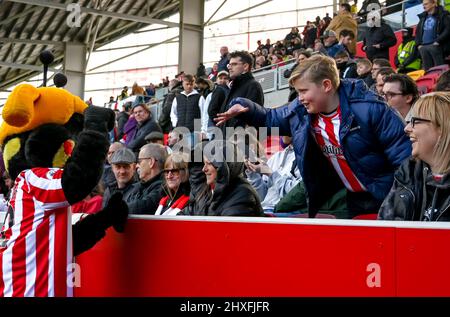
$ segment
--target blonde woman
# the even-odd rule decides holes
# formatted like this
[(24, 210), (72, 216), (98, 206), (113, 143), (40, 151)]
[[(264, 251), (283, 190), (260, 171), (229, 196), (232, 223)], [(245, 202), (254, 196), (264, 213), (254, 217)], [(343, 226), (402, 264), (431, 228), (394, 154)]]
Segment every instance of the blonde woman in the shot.
[(412, 116), (404, 130), (412, 142), (412, 157), (403, 163), (395, 174), (393, 187), (381, 206), (378, 219), (393, 220), (445, 221), (450, 221), (450, 92), (437, 92), (421, 96), (415, 104), (412, 110)]
[(190, 189), (189, 183), (188, 160), (182, 153), (174, 153), (169, 155), (164, 164), (164, 179), (163, 190), (167, 195), (160, 200), (159, 206), (155, 214), (156, 215), (176, 215), (188, 204)]

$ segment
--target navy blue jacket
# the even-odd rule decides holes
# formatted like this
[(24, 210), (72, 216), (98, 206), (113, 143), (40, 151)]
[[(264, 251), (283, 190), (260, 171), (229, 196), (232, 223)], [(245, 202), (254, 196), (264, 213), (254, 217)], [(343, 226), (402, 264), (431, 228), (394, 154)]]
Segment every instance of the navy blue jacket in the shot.
[[(340, 142), (343, 148), (343, 153), (351, 169), (374, 198), (381, 203), (388, 193), (392, 186), (394, 173), (404, 160), (411, 156), (411, 143), (403, 130), (404, 125), (400, 117), (375, 94), (369, 90), (362, 80), (342, 80), (338, 90), (340, 102), (342, 121), (339, 133)], [(238, 103), (251, 109), (241, 115), (242, 119), (251, 125), (258, 127), (279, 127), (279, 134), (292, 136), (297, 163), (309, 196), (309, 205), (310, 213), (314, 215), (318, 208), (343, 186), (337, 174), (332, 166), (322, 153), (315, 139), (311, 124), (312, 115), (309, 115), (303, 105), (297, 99), (288, 105), (274, 109), (267, 109), (243, 98), (236, 98), (232, 103)]]

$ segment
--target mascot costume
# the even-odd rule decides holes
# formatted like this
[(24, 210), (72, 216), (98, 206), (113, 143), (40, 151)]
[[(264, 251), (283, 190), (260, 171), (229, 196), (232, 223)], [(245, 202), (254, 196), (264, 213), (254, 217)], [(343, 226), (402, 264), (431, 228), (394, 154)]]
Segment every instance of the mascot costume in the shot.
[(106, 229), (112, 226), (118, 232), (123, 232), (128, 214), (128, 209), (120, 193), (114, 195), (104, 209), (95, 214), (87, 216), (72, 226), (70, 205), (83, 200), (100, 181), (109, 144), (107, 134), (114, 125), (114, 112), (109, 109), (86, 105), (81, 99), (60, 88), (36, 88), (25, 83), (16, 87), (9, 96), (3, 108), (2, 115), (4, 121), (0, 128), (0, 143), (2, 147), (5, 166), (11, 177), (15, 182), (10, 197), (7, 217), (1, 220), (3, 224), (0, 251), (0, 296), (73, 296), (71, 277), (73, 273), (73, 257), (89, 249), (105, 236)]

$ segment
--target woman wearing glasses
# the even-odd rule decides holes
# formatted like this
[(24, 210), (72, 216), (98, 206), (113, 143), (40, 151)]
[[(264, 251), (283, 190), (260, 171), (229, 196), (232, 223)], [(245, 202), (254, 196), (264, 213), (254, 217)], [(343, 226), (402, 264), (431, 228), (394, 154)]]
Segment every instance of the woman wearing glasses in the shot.
[(405, 131), (412, 143), (412, 158), (404, 162), (395, 174), (393, 187), (381, 206), (378, 217), (379, 219), (392, 220), (444, 221), (450, 221), (450, 93), (437, 92), (421, 96), (415, 104), (412, 110), (412, 116), (405, 127)]
[(160, 200), (159, 206), (154, 215), (176, 215), (187, 205), (189, 198), (190, 188), (189, 184), (188, 159), (180, 153), (174, 153), (169, 155), (164, 164), (164, 179), (163, 190), (167, 195)]

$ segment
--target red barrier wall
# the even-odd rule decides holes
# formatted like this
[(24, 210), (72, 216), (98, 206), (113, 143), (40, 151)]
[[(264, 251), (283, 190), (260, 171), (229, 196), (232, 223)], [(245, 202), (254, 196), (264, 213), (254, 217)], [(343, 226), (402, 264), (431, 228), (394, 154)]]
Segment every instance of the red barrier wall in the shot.
[[(395, 222), (315, 219), (243, 218), (212, 218), (182, 217), (172, 218), (142, 217), (148, 219), (130, 219), (125, 234), (120, 235), (110, 230), (107, 237), (90, 250), (76, 258), (81, 267), (81, 287), (75, 288), (75, 296), (181, 296), (185, 297), (236, 296), (450, 296), (450, 256), (447, 250), (450, 243), (450, 224), (444, 224), (444, 229), (437, 229), (434, 224), (419, 224), (422, 228), (394, 227), (402, 224)], [(369, 281), (380, 281), (379, 287), (374, 287)]]

